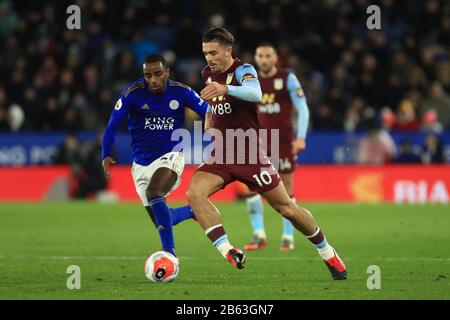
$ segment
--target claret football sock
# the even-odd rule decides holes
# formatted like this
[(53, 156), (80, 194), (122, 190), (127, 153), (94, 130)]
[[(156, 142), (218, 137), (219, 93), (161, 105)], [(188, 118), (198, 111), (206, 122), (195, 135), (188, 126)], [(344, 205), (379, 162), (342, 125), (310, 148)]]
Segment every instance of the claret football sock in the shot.
[(191, 206), (182, 206), (184, 207), (173, 208), (169, 208), (172, 218), (172, 224), (175, 225), (185, 220), (193, 218), (195, 216)]
[(228, 254), (229, 250), (233, 249), (233, 247), (228, 240), (228, 238), (222, 225), (218, 224), (211, 227), (206, 230), (205, 233), (211, 241), (212, 241), (214, 245), (222, 255), (226, 258), (227, 252)]
[(307, 239), (311, 241), (316, 248), (317, 248), (318, 252), (322, 259), (327, 260), (334, 256), (333, 248), (329, 245), (325, 237), (319, 227), (317, 227), (317, 230), (310, 236), (306, 236)]
[(170, 211), (163, 196), (157, 196), (149, 199), (149, 203), (156, 220), (156, 223), (162, 244), (163, 250), (171, 253), (176, 256), (175, 251), (172, 224), (172, 219)]
[(258, 194), (246, 199), (247, 204), (247, 208), (249, 212), (254, 235), (256, 235), (260, 238), (266, 238), (266, 235), (264, 227), (263, 203), (261, 195)]

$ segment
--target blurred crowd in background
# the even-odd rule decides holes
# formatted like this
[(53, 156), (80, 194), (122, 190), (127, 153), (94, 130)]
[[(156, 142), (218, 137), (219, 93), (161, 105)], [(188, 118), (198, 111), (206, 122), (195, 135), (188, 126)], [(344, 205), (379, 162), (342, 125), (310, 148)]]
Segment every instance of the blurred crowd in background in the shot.
[(54, 163), (59, 165), (66, 164), (70, 166), (71, 175), (69, 182), (68, 190), (70, 198), (86, 198), (95, 194), (99, 191), (107, 189), (107, 181), (103, 172), (101, 155), (102, 143), (102, 137), (99, 133), (94, 141), (80, 141), (73, 133), (68, 133), (63, 142), (59, 147), (54, 159)]
[[(377, 127), (395, 131), (413, 131), (426, 130), (437, 133), (450, 128), (450, 2), (435, 0), (420, 1), (392, 0), (372, 1), (358, 0), (350, 1), (328, 0), (316, 1), (276, 0), (181, 1), (163, 0), (107, 1), (103, 0), (53, 1), (0, 0), (0, 131), (27, 131), (54, 132), (101, 131), (106, 124), (121, 88), (142, 75), (141, 65), (145, 56), (154, 52), (163, 53), (171, 66), (172, 78), (185, 83), (198, 91), (203, 87), (199, 74), (205, 63), (201, 50), (201, 33), (209, 27), (219, 25), (229, 28), (237, 38), (233, 54), (248, 62), (253, 62), (254, 49), (262, 40), (274, 43), (279, 50), (280, 66), (293, 69), (303, 85), (311, 113), (310, 130), (337, 130), (350, 132), (371, 130)], [(81, 30), (68, 30), (66, 26), (66, 7), (76, 3), (81, 9)], [(381, 9), (381, 30), (370, 30), (366, 27), (367, 7), (376, 3)]]
[[(224, 26), (236, 35), (234, 55), (246, 62), (254, 63), (254, 49), (260, 42), (270, 41), (279, 49), (279, 67), (292, 68), (302, 83), (311, 113), (309, 131), (332, 130), (351, 133), (363, 131), (368, 133), (358, 142), (358, 162), (371, 164), (398, 163), (443, 163), (443, 153), (438, 134), (450, 128), (450, 2), (442, 0), (411, 1), (407, 0), (381, 0), (377, 1), (355, 0), (231, 0), (223, 1), (189, 0), (178, 1), (172, 0), (71, 0), (0, 0), (0, 132), (64, 132), (68, 134), (53, 162), (70, 165), (72, 173), (70, 192), (72, 197), (83, 198), (107, 187), (101, 167), (101, 141), (79, 141), (75, 133), (83, 131), (102, 132), (121, 89), (128, 83), (142, 76), (142, 62), (149, 53), (163, 53), (171, 68), (172, 78), (187, 84), (198, 92), (204, 87), (199, 74), (206, 63), (201, 50), (201, 34), (211, 26)], [(414, 145), (406, 138), (396, 146), (389, 131), (417, 132), (426, 131), (427, 135), (423, 146)], [(73, 4), (81, 7), (81, 30), (67, 30), (67, 7)], [(381, 30), (369, 30), (366, 25), (369, 14), (365, 12), (372, 3), (381, 8)], [(192, 124), (193, 114), (188, 114), (186, 128)], [(126, 122), (121, 129), (126, 130)]]

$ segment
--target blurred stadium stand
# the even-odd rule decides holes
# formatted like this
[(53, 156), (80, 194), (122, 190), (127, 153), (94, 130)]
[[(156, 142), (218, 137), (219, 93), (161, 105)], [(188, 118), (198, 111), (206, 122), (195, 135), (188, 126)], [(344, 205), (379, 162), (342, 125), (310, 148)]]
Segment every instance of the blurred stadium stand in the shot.
[[(236, 55), (247, 61), (252, 61), (254, 47), (261, 41), (273, 41), (279, 48), (281, 58), (280, 65), (294, 68), (304, 87), (312, 113), (312, 130), (330, 129), (352, 131), (365, 128), (365, 120), (390, 109), (396, 117), (389, 126), (399, 130), (418, 130), (434, 119), (427, 111), (434, 110), (437, 114), (437, 121), (445, 128), (450, 128), (450, 59), (449, 55), (450, 33), (450, 2), (437, 0), (423, 1), (390, 0), (378, 1), (296, 1), (292, 0), (216, 1), (107, 1), (101, 0), (72, 2), (82, 8), (82, 30), (68, 30), (65, 25), (67, 15), (65, 10), (72, 1), (49, 1), (1, 0), (0, 5), (0, 39), (3, 44), (0, 53), (0, 130), (15, 131), (102, 130), (118, 92), (123, 85), (140, 76), (143, 57), (152, 52), (163, 52), (172, 64), (173, 77), (199, 90), (202, 86), (199, 75), (205, 63), (201, 53), (201, 32), (213, 24), (223, 24), (237, 35)], [(366, 30), (366, 7), (374, 3), (381, 6), (382, 30)]]
[[(172, 78), (187, 84), (197, 91), (201, 90), (200, 72), (205, 64), (201, 51), (201, 33), (212, 25), (224, 25), (236, 34), (237, 42), (234, 53), (244, 61), (253, 62), (253, 50), (260, 41), (271, 41), (279, 48), (280, 66), (292, 68), (300, 79), (307, 97), (311, 115), (307, 149), (299, 158), (299, 162), (312, 164), (361, 163), (360, 145), (367, 135), (372, 146), (385, 141), (366, 134), (376, 126), (391, 136), (396, 146), (395, 155), (381, 162), (450, 163), (450, 2), (442, 0), (416, 1), (399, 0), (365, 1), (324, 0), (320, 1), (279, 0), (176, 1), (172, 0), (130, 1), (106, 0), (54, 1), (0, 0), (0, 134), (0, 166), (15, 166), (57, 163), (65, 163), (57, 155), (67, 134), (76, 134), (81, 151), (80, 167), (94, 160), (89, 150), (95, 149), (96, 138), (105, 126), (120, 89), (129, 82), (141, 76), (141, 63), (146, 55), (153, 52), (162, 52), (171, 65)], [(130, 163), (128, 139), (125, 122), (116, 141), (116, 150), (119, 163)], [(381, 7), (382, 29), (370, 31), (366, 27), (366, 7), (375, 3)], [(66, 25), (66, 8), (73, 3), (79, 5), (82, 13), (81, 30), (67, 30)], [(189, 130), (195, 117), (190, 113), (185, 124)]]

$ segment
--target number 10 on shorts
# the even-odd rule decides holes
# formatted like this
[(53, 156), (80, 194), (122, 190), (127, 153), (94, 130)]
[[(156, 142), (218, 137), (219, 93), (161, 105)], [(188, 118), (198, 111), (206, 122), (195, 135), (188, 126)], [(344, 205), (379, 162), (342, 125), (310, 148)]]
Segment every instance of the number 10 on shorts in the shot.
[(261, 188), (264, 185), (270, 185), (272, 182), (272, 178), (270, 174), (266, 171), (262, 171), (259, 175), (259, 177), (257, 174), (253, 175), (253, 177)]

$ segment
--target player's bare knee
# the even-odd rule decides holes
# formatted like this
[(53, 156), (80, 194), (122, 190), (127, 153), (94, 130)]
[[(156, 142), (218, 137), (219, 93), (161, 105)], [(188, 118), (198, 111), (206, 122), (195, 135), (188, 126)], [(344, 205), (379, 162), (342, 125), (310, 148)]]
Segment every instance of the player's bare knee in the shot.
[(200, 188), (196, 187), (191, 185), (188, 189), (186, 193), (186, 197), (188, 202), (193, 206), (194, 206), (199, 203), (206, 198), (204, 194)]

